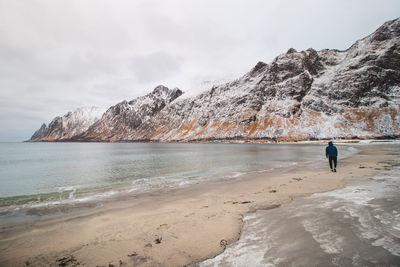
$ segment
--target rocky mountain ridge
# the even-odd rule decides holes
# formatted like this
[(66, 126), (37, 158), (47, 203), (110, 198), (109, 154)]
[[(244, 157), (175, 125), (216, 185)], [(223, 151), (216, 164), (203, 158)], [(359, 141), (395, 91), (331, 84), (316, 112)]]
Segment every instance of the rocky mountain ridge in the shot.
[(80, 135), (74, 137), (75, 140), (92, 141), (111, 141), (134, 140), (131, 133), (139, 129), (142, 124), (146, 123), (151, 124), (154, 117), (163, 109), (170, 104), (183, 93), (180, 89), (176, 88), (172, 90), (164, 86), (159, 85), (150, 93), (144, 96), (135, 99), (131, 101), (123, 101), (114, 106), (110, 107), (103, 115), (101, 119), (95, 123), (85, 132)]
[[(372, 34), (358, 41), (348, 49), (344, 51), (326, 49), (319, 51), (310, 48), (305, 51), (298, 52), (292, 48), (277, 57), (269, 64), (260, 62), (249, 72), (237, 80), (213, 87), (199, 95), (186, 98), (179, 98), (183, 93), (178, 89), (171, 90), (162, 86), (157, 87), (152, 93), (129, 102), (124, 101), (112, 107), (97, 121), (86, 130), (78, 134), (70, 135), (69, 141), (159, 141), (163, 142), (174, 141), (180, 142), (218, 140), (296, 140), (342, 138), (374, 138), (387, 136), (400, 137), (400, 18), (386, 23)], [(37, 141), (48, 141), (42, 138), (36, 138)]]

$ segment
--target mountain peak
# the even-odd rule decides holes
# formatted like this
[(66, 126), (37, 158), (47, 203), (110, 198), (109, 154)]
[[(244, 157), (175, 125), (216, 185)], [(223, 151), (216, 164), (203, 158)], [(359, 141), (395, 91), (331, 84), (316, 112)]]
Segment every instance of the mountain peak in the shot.
[(165, 93), (170, 91), (171, 90), (167, 87), (163, 85), (160, 85), (156, 86), (152, 92), (152, 93), (157, 94)]
[(40, 138), (46, 133), (47, 129), (47, 126), (44, 122), (39, 129), (35, 131), (35, 132), (30, 139), (31, 140), (36, 140)]
[[(170, 89), (167, 87), (163, 85), (157, 85), (149, 95), (161, 97), (161, 98), (165, 99), (168, 103), (171, 102), (183, 94), (183, 92), (178, 88)], [(135, 101), (136, 100), (132, 100), (131, 102)]]
[(396, 19), (392, 20), (385, 23), (374, 32), (371, 36), (371, 40), (374, 41), (384, 41), (400, 35), (400, 17)]
[(264, 70), (266, 66), (267, 66), (269, 65), (264, 62), (260, 61), (253, 67), (254, 68), (250, 71), (250, 75), (253, 76), (255, 76), (259, 74)]

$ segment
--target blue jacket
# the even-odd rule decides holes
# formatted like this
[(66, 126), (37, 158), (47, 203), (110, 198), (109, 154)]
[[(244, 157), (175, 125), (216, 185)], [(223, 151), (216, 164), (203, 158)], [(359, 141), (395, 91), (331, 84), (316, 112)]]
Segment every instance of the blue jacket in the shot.
[(329, 146), (326, 147), (326, 157), (330, 156), (331, 157), (337, 157), (338, 153), (337, 149), (333, 144), (332, 142), (329, 142)]

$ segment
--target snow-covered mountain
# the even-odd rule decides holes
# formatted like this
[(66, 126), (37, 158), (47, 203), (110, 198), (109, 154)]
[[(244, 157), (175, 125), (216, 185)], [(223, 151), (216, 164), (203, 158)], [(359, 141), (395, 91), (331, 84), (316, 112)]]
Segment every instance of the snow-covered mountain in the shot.
[(386, 23), (369, 36), (357, 42), (345, 51), (327, 49), (319, 51), (310, 48), (305, 51), (298, 52), (292, 48), (268, 64), (260, 62), (249, 72), (237, 80), (215, 86), (201, 94), (188, 97), (178, 97), (183, 93), (178, 89), (171, 90), (162, 86), (156, 88), (152, 93), (129, 102), (124, 101), (110, 108), (101, 119), (84, 132), (71, 137), (71, 140), (82, 141), (185, 141), (231, 140), (235, 139), (252, 140), (265, 139), (286, 140), (340, 138), (370, 138), (388, 136), (400, 137), (400, 18)]
[[(170, 104), (177, 98), (182, 95), (182, 91), (180, 89), (176, 88), (172, 90), (164, 86), (160, 85), (155, 88), (151, 93), (128, 102), (125, 100), (109, 108), (104, 114), (100, 120), (96, 122), (85, 132), (76, 136), (72, 139), (86, 141), (112, 141), (133, 140), (137, 140), (135, 133), (140, 130), (143, 136), (150, 132), (154, 131), (153, 124), (153, 120), (166, 106)], [(148, 125), (148, 128), (143, 129), (142, 125)]]
[(86, 131), (93, 124), (100, 119), (105, 110), (104, 108), (94, 107), (82, 107), (77, 109), (73, 112), (69, 112), (65, 115), (61, 117), (57, 117), (53, 119), (47, 127), (46, 124), (42, 124), (41, 128), (34, 133), (29, 141), (61, 141), (68, 140), (74, 136), (78, 135)]

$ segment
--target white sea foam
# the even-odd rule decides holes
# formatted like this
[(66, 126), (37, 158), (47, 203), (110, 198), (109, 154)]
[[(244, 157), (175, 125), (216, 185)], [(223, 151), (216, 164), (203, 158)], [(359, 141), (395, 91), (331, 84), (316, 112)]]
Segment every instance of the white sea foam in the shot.
[(382, 247), (388, 251), (393, 255), (398, 256), (400, 256), (400, 244), (397, 243), (397, 240), (395, 240), (392, 238), (388, 236), (385, 236), (376, 240), (372, 243), (373, 246)]

